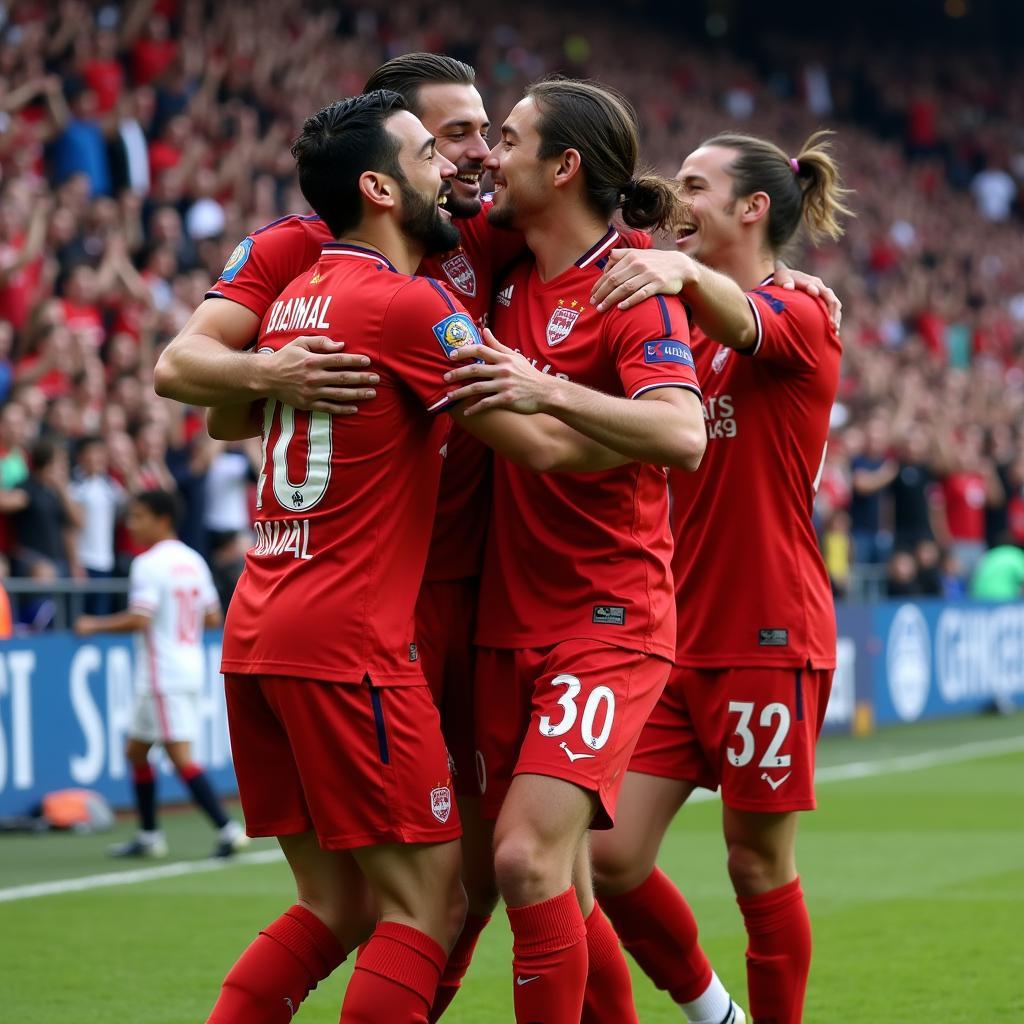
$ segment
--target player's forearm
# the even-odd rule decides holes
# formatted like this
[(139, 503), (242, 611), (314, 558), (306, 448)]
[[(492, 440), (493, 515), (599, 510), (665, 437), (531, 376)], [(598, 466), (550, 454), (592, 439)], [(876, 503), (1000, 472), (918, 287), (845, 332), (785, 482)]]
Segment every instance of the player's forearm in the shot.
[(210, 406), (239, 404), (265, 397), (270, 393), (263, 371), (268, 368), (264, 358), (255, 358), (252, 352), (233, 349), (206, 335), (195, 333), (176, 336), (161, 355), (154, 370), (154, 389), (160, 396), (191, 405)]
[(240, 404), (218, 405), (207, 410), (207, 431), (213, 439), (224, 441), (238, 441), (260, 435), (260, 427), (256, 419), (253, 403), (245, 402)]
[(584, 435), (554, 417), (543, 414), (528, 415), (502, 410), (494, 410), (465, 418), (457, 406), (454, 413), (456, 420), (471, 433), (509, 461), (535, 472), (595, 472), (616, 467), (632, 460)]
[(586, 436), (632, 460), (691, 471), (697, 468), (706, 444), (706, 430), (697, 404), (692, 415), (665, 402), (635, 400), (610, 396), (568, 381), (559, 380), (558, 385), (550, 389), (546, 411)]
[(145, 629), (150, 623), (149, 617), (132, 611), (128, 611), (105, 616), (82, 616), (76, 623), (75, 630), (81, 635), (92, 635), (100, 633), (131, 633)]
[(732, 279), (693, 260), (692, 273), (685, 277), (681, 298), (689, 306), (693, 319), (705, 333), (719, 343), (738, 350), (750, 349), (757, 340), (757, 324), (745, 293)]

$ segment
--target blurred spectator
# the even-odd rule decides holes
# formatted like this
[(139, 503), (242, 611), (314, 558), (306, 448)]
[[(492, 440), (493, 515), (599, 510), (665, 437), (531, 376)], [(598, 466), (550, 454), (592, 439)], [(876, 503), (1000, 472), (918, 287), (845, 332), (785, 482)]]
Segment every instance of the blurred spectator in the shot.
[(881, 418), (874, 418), (868, 423), (865, 433), (864, 450), (851, 459), (852, 498), (850, 508), (851, 534), (857, 561), (864, 563), (884, 563), (890, 546), (889, 537), (882, 531), (882, 495), (898, 474), (898, 464), (888, 455), (888, 427)]
[(69, 494), (68, 457), (64, 448), (50, 439), (41, 439), (33, 445), (30, 455), (30, 473), (18, 489), (21, 495), (20, 507), (15, 516), (14, 574), (41, 580), (52, 580), (62, 576), (81, 576), (77, 555), (74, 532), (83, 526), (83, 516)]
[(255, 480), (261, 454), (258, 446), (213, 442), (209, 449), (211, 457), (205, 476), (205, 502), (204, 524), (206, 531), (206, 544), (214, 574), (214, 579), (223, 604), (227, 606), (243, 567), (245, 551), (249, 545), (249, 528), (251, 523), (249, 485)]
[[(76, 473), (68, 492), (79, 509), (82, 521), (76, 540), (78, 561), (90, 579), (110, 579), (114, 574), (115, 564), (114, 541), (116, 519), (126, 497), (125, 491), (109, 473), (109, 456), (106, 442), (100, 437), (92, 436), (83, 439), (79, 444), (76, 456)], [(111, 595), (106, 593), (86, 595), (84, 612), (89, 615), (107, 615), (114, 609)]]

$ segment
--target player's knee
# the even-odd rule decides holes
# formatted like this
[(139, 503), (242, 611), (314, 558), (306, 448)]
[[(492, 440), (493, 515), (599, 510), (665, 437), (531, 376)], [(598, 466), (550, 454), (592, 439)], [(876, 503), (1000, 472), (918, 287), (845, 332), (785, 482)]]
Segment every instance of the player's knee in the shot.
[(727, 866), (734, 889), (738, 895), (753, 895), (770, 891), (786, 883), (793, 870), (790, 864), (790, 858), (781, 851), (760, 848), (739, 841), (729, 843)]
[(631, 844), (625, 843), (600, 843), (595, 841), (592, 845), (592, 865), (595, 891), (599, 896), (605, 894), (618, 894), (629, 891), (641, 884), (647, 877), (653, 868), (653, 863)]
[(495, 848), (495, 874), (499, 890), (506, 901), (516, 905), (535, 902), (546, 897), (557, 883), (554, 876), (559, 873), (555, 859), (536, 834), (526, 829), (516, 830), (497, 840)]

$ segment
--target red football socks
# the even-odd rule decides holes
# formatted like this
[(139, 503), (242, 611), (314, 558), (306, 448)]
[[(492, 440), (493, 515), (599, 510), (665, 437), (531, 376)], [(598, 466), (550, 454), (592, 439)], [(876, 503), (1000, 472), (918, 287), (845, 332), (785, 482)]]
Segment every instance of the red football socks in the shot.
[(219, 998), (208, 1020), (208, 1024), (288, 1024), (310, 990), (344, 961), (346, 954), (332, 932), (312, 913), (300, 905), (295, 905), (279, 918), (263, 929), (230, 970), (223, 983)]
[(587, 943), (589, 962), (581, 1024), (639, 1024), (634, 1004), (630, 973), (617, 935), (599, 905), (595, 904), (593, 911), (586, 919)]
[(461, 933), (449, 956), (435, 995), (428, 1017), (429, 1024), (435, 1024), (441, 1017), (456, 995), (469, 966), (481, 932), (490, 920), (490, 915), (478, 915), (470, 913), (467, 916)]
[(667, 991), (674, 1001), (681, 1004), (691, 1002), (703, 994), (712, 980), (712, 968), (699, 944), (697, 923), (689, 904), (668, 877), (656, 867), (646, 881), (631, 891), (615, 896), (601, 896), (601, 903), (626, 949), (659, 989)]
[(586, 926), (577, 901), (574, 886), (563, 893), (544, 902), (507, 910), (513, 934), (514, 1007), (516, 1024), (580, 1024), (588, 965)]
[(341, 1024), (426, 1024), (437, 986), (447, 958), (444, 949), (434, 940), (421, 931), (406, 925), (384, 921), (379, 923), (373, 935), (358, 957), (346, 994), (340, 1018)]
[(800, 1024), (811, 957), (811, 927), (799, 877), (786, 885), (766, 893), (737, 899), (748, 934), (748, 946), (746, 954), (750, 1013), (756, 1024)]

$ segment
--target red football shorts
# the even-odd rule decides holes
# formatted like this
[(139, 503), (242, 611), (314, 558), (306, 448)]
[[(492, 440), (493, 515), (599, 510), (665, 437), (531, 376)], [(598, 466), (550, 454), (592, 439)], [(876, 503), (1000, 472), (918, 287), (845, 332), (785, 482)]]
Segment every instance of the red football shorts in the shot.
[(475, 577), (457, 580), (425, 581), (422, 585), (416, 608), (416, 643), (421, 667), (440, 713), (442, 730), (452, 761), (454, 790), (459, 796), (479, 796), (475, 760), (473, 680), (475, 649), (473, 643), (479, 582)]
[(573, 640), (542, 649), (479, 649), (477, 655), (476, 715), (477, 759), (484, 817), (496, 818), (514, 775), (535, 774), (562, 779), (597, 794), (599, 805), (592, 828), (611, 828), (618, 792), (641, 730), (663, 690), (672, 665), (667, 660), (591, 640)]
[(347, 849), (387, 843), (438, 843), (457, 839), (462, 833), (452, 793), (447, 752), (440, 731), (438, 714), (426, 685), (376, 688), (368, 684), (337, 684), (284, 677), (229, 674), (225, 676), (227, 709), (233, 760), (249, 836), (276, 836), (314, 831), (324, 849)]
[(723, 803), (738, 810), (771, 813), (813, 809), (816, 805), (814, 791), (815, 751), (831, 689), (833, 671), (784, 668), (697, 669), (676, 666), (661, 700), (649, 718), (629, 766), (629, 771), (688, 781), (714, 791), (721, 784)]

